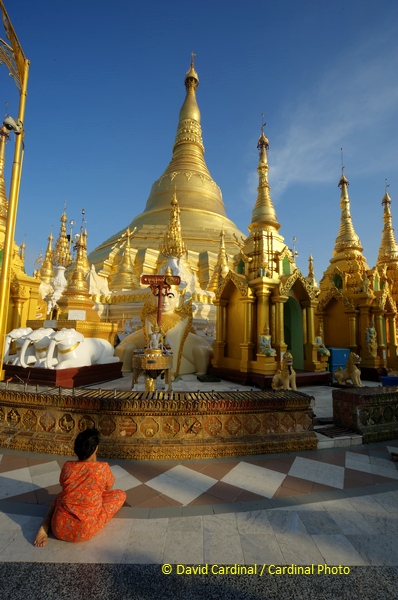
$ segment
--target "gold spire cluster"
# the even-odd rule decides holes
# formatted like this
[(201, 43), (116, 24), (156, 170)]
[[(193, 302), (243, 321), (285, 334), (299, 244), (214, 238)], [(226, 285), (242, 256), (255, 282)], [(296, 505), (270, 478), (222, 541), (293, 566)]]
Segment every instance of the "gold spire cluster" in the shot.
[(344, 173), (344, 166), (342, 172), (342, 176), (339, 182), (338, 186), (341, 190), (340, 199), (341, 215), (339, 232), (335, 242), (334, 250), (333, 252), (334, 260), (341, 260), (347, 252), (347, 251), (354, 250), (355, 254), (362, 253), (363, 249), (359, 237), (355, 232), (350, 211), (350, 202), (348, 192), (348, 187), (349, 183)]
[(169, 224), (163, 239), (159, 247), (159, 250), (162, 255), (166, 257), (173, 257), (180, 258), (188, 251), (183, 241), (181, 232), (180, 211), (176, 193), (175, 191), (171, 203), (171, 211)]
[(118, 264), (116, 273), (110, 276), (109, 281), (110, 287), (114, 290), (126, 290), (137, 289), (140, 287), (139, 282), (134, 269), (134, 262), (132, 254), (131, 241), (132, 234), (129, 227), (128, 228), (121, 238), (126, 237), (124, 244), (123, 250), (119, 264)]
[(4, 168), (5, 170), (5, 151), (6, 143), (9, 139), (9, 133), (4, 126), (0, 128), (0, 229), (5, 231), (7, 219), (8, 205), (5, 183)]
[(388, 193), (386, 185), (385, 195), (382, 200), (383, 209), (383, 216), (384, 226), (382, 234), (382, 238), (378, 254), (377, 265), (388, 263), (396, 263), (398, 260), (398, 249), (392, 225), (391, 204), (391, 198)]
[(276, 231), (280, 230), (280, 225), (277, 219), (276, 212), (270, 194), (270, 187), (268, 181), (268, 172), (269, 170), (267, 157), (269, 146), (269, 142), (264, 133), (264, 125), (263, 123), (261, 134), (257, 146), (259, 153), (259, 162), (257, 170), (259, 178), (259, 184), (257, 190), (257, 199), (252, 214), (252, 218), (249, 227), (250, 232), (259, 227), (270, 227)]
[(53, 254), (53, 262), (52, 260), (54, 266), (62, 266), (66, 268), (71, 265), (72, 261), (72, 257), (70, 251), (70, 242), (67, 236), (67, 229), (66, 225), (67, 221), (66, 211), (65, 208), (60, 220), (61, 222), (60, 232), (55, 244), (55, 248)]

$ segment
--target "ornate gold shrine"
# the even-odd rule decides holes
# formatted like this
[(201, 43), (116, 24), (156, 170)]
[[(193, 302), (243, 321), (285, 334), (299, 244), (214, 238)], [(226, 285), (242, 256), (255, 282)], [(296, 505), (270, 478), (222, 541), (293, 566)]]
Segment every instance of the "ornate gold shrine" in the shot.
[(200, 392), (196, 393), (126, 392), (59, 388), (54, 394), (15, 391), (4, 386), (0, 391), (0, 446), (15, 449), (64, 455), (73, 455), (73, 442), (78, 432), (88, 427), (97, 427), (101, 433), (101, 455), (105, 457), (132, 459), (195, 459), (317, 449), (317, 439), (312, 427), (312, 397), (299, 392)]
[[(135, 351), (133, 358), (132, 389), (138, 381), (139, 376), (143, 373), (152, 381), (154, 386), (154, 381), (163, 371), (165, 375), (165, 383), (170, 393), (171, 391), (171, 372), (173, 360), (173, 354), (163, 354), (161, 350), (153, 350), (149, 349), (144, 351)], [(146, 388), (148, 392), (149, 390), (146, 380)]]

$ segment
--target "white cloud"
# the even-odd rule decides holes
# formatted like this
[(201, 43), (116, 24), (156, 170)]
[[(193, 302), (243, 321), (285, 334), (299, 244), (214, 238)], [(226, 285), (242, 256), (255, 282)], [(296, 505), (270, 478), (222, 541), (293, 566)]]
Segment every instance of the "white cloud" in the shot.
[[(338, 175), (339, 149), (346, 146), (345, 157), (349, 157), (346, 174), (361, 173), (372, 174), (392, 167), (398, 159), (394, 130), (398, 121), (398, 83), (396, 75), (396, 66), (398, 62), (398, 48), (394, 39), (388, 44), (388, 39), (367, 40), (355, 48), (345, 48), (339, 55), (334, 66), (327, 72), (322, 73), (314, 84), (298, 95), (297, 99), (284, 107), (284, 117), (281, 121), (283, 127), (278, 127), (278, 136), (273, 141), (269, 157), (270, 169), (270, 179), (273, 201), (277, 200), (289, 186), (299, 183), (336, 181)], [(257, 186), (257, 173), (253, 170), (248, 177), (248, 190), (252, 195)]]

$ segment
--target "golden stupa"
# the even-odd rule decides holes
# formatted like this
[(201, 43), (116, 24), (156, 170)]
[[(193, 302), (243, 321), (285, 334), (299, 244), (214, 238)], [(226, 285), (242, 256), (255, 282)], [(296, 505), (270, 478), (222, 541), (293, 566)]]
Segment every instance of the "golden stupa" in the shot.
[[(159, 265), (159, 240), (162, 238), (170, 216), (170, 201), (174, 193), (178, 197), (181, 224), (185, 241), (189, 251), (188, 260), (203, 289), (207, 287), (218, 256), (220, 231), (224, 231), (226, 253), (234, 257), (239, 251), (235, 236), (240, 239), (243, 235), (236, 226), (227, 216), (220, 189), (211, 176), (205, 161), (200, 112), (196, 98), (196, 91), (199, 84), (199, 79), (192, 59), (190, 68), (185, 77), (186, 96), (179, 115), (179, 121), (171, 161), (162, 175), (153, 185), (143, 213), (135, 217), (129, 226), (131, 231), (135, 230), (133, 245), (135, 250), (134, 263), (136, 274), (156, 272)], [(110, 277), (116, 270), (117, 255), (114, 251), (114, 247), (126, 229), (112, 236), (94, 250), (89, 257), (90, 264), (94, 264), (99, 275)]]

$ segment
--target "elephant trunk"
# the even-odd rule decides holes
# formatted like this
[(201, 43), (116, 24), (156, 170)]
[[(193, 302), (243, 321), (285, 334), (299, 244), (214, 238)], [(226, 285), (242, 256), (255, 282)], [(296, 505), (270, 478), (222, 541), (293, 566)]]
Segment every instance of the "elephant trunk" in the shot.
[(53, 357), (54, 351), (57, 343), (53, 338), (50, 342), (47, 354), (46, 353), (45, 364), (45, 368), (50, 369), (54, 368), (53, 365)]
[(25, 339), (22, 345), (20, 352), (20, 363), (23, 368), (27, 368), (28, 366), (27, 362), (25, 361), (25, 357), (27, 349), (29, 348), (30, 344), (31, 343), (29, 338)]
[(12, 339), (10, 335), (6, 335), (6, 337), (4, 349), (4, 363), (8, 363), (7, 362), (9, 359), (9, 352)]

